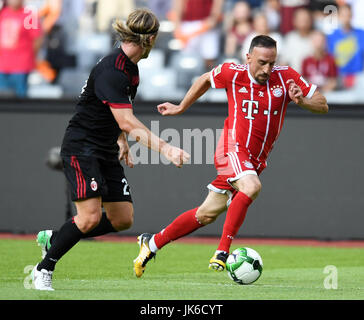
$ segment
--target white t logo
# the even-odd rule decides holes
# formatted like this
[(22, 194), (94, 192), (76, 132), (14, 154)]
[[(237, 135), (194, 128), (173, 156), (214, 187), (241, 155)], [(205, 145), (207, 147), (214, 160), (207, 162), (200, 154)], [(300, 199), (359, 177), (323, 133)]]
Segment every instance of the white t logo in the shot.
[[(250, 120), (254, 120), (253, 114), (257, 114), (258, 112), (258, 101), (244, 100), (243, 101), (242, 106), (242, 111), (247, 113), (247, 115), (245, 118)], [(247, 104), (247, 109), (246, 107)]]

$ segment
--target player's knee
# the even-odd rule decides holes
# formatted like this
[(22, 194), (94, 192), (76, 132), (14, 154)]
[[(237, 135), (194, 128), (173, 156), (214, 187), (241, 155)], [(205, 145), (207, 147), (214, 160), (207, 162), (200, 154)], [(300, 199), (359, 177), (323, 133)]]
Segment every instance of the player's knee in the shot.
[(239, 191), (243, 192), (244, 193), (253, 200), (257, 198), (262, 188), (262, 185), (258, 177), (254, 176), (249, 176), (245, 178), (246, 179), (236, 181), (236, 185)]
[(117, 224), (113, 225), (116, 230), (119, 231), (125, 230), (130, 228), (133, 224), (134, 219), (133, 219), (132, 215), (131, 217), (125, 218), (115, 223)]
[(122, 215), (121, 217), (112, 221), (111, 222), (113, 226), (116, 231), (120, 231), (128, 229), (133, 225), (134, 219), (133, 212), (130, 212), (130, 213)]
[(80, 230), (84, 233), (90, 232), (92, 230), (99, 224), (101, 218), (100, 214), (96, 213), (94, 214), (89, 214), (88, 216), (77, 220), (77, 225)]
[(262, 185), (260, 181), (258, 180), (256, 180), (250, 184), (248, 193), (249, 192), (248, 196), (252, 198), (253, 199), (257, 198), (262, 188)]

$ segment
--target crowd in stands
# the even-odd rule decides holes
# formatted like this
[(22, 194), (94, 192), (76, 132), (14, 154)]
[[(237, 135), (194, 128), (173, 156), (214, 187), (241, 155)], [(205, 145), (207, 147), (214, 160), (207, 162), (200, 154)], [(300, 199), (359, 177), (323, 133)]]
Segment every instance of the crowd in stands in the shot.
[[(74, 98), (78, 95), (93, 65), (116, 45), (111, 26), (115, 18), (125, 19), (135, 7), (149, 7), (161, 21), (160, 33), (155, 48), (148, 59), (140, 62), (141, 83), (139, 93), (140, 97), (147, 100), (180, 99), (195, 77), (220, 63), (227, 62), (244, 63), (252, 38), (260, 34), (269, 35), (277, 41), (278, 55), (277, 65), (289, 65), (298, 71), (309, 81), (318, 85), (321, 91), (339, 103), (363, 103), (364, 99), (360, 91), (364, 86), (364, 0), (142, 0), (0, 0), (0, 97), (61, 98)], [(212, 92), (204, 98), (213, 101), (224, 100), (226, 96)]]

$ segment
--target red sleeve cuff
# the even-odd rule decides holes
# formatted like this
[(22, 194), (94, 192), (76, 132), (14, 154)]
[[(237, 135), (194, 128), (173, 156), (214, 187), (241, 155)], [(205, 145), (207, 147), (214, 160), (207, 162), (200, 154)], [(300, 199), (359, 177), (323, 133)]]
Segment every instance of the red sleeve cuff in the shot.
[(103, 101), (103, 103), (108, 105), (112, 108), (117, 109), (123, 109), (127, 108), (132, 109), (132, 104), (128, 103), (111, 103), (107, 101)]

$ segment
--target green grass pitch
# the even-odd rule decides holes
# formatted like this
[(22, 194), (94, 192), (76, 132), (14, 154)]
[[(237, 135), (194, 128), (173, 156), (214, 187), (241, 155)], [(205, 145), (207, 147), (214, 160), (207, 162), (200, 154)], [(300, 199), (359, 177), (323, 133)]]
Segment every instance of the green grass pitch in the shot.
[[(0, 300), (25, 299), (69, 299), (176, 300), (228, 300), (313, 299), (327, 300), (336, 299), (364, 299), (364, 248), (336, 248), (260, 245), (255, 246), (249, 245), (261, 254), (264, 265), (263, 273), (259, 280), (252, 285), (244, 286), (233, 283), (225, 272), (219, 273), (208, 270), (208, 262), (216, 247), (215, 245), (186, 244), (178, 242), (165, 247), (157, 255), (156, 260), (148, 263), (147, 269), (142, 278), (138, 279), (133, 275), (132, 262), (138, 251), (137, 243), (124, 243), (89, 241), (80, 241), (57, 265), (53, 282), (54, 292), (42, 292), (25, 288), (29, 283), (30, 266), (40, 261), (40, 249), (34, 241), (2, 239), (0, 243)], [(325, 289), (324, 282), (329, 275), (323, 272), (328, 264), (337, 267), (337, 289)]]

